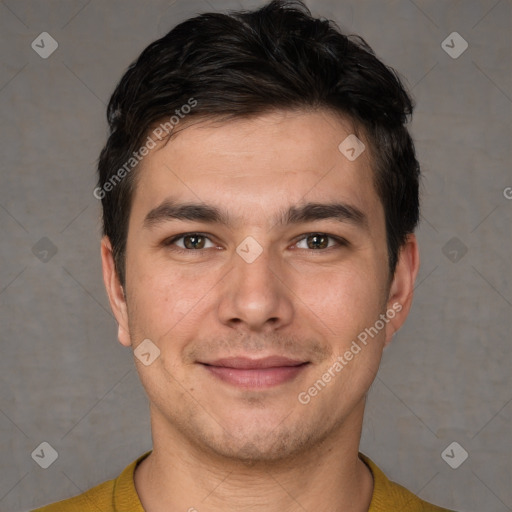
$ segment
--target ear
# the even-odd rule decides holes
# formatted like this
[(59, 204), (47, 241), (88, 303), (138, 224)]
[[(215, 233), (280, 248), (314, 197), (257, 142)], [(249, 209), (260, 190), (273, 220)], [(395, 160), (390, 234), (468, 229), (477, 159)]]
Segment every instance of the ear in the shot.
[(104, 236), (101, 242), (101, 253), (103, 277), (111, 308), (118, 324), (118, 338), (120, 343), (125, 346), (131, 346), (130, 335), (128, 325), (128, 318), (126, 300), (123, 288), (120, 283), (115, 267), (111, 243), (108, 237)]
[(386, 335), (385, 346), (389, 344), (394, 334), (400, 329), (408, 315), (411, 307), (413, 297), (414, 285), (420, 265), (419, 249), (415, 234), (410, 234), (400, 251), (398, 261), (390, 288), (387, 305), (387, 312), (395, 312), (393, 317), (388, 313), (389, 322), (386, 325)]

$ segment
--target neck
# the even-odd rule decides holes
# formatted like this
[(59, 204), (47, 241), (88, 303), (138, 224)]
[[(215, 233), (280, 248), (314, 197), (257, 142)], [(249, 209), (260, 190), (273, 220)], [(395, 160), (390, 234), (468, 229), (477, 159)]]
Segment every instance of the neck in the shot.
[(210, 453), (205, 448), (194, 443), (164, 421), (156, 411), (152, 411), (151, 418), (154, 443), (153, 451), (137, 468), (134, 479), (137, 492), (146, 512), (157, 512), (169, 510), (223, 512), (233, 512), (243, 510), (254, 512), (293, 512), (302, 510), (358, 512), (367, 511), (371, 500), (373, 485), (371, 473), (365, 464), (359, 459), (358, 454), (364, 404), (356, 411), (337, 430), (309, 449), (285, 460), (245, 463)]

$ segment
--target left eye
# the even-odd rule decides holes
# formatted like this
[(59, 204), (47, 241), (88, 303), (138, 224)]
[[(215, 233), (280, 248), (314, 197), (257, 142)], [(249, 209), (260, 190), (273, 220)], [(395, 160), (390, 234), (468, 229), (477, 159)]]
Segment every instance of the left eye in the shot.
[[(317, 250), (326, 249), (336, 245), (343, 245), (342, 240), (322, 233), (312, 233), (305, 236), (295, 245), (301, 249), (308, 249)], [(305, 246), (300, 247), (299, 245), (305, 243)], [(334, 241), (334, 243), (330, 244), (330, 241)]]

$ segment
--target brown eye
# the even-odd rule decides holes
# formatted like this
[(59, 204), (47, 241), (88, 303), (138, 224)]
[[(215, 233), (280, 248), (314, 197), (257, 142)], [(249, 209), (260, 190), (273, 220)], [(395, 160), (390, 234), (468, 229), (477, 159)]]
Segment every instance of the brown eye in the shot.
[(319, 234), (312, 234), (314, 235), (310, 235), (306, 238), (308, 247), (310, 249), (324, 249), (328, 247), (329, 245), (329, 237), (325, 235)]
[(188, 249), (203, 249), (205, 244), (205, 239), (206, 238), (201, 235), (196, 234), (192, 235), (187, 235), (183, 237), (184, 243), (184, 247)]
[(323, 233), (312, 233), (305, 235), (297, 244), (298, 249), (321, 250), (330, 248), (335, 246), (339, 246), (346, 245), (343, 240)]
[(164, 242), (165, 246), (176, 250), (189, 251), (198, 251), (214, 247), (214, 245), (208, 236), (200, 233), (187, 233), (176, 236)]

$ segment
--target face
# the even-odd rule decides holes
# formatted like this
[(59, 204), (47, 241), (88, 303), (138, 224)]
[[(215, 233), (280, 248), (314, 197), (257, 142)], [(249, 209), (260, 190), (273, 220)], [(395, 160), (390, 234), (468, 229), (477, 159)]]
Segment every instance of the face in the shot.
[(352, 132), (350, 124), (326, 112), (306, 113), (279, 112), (255, 118), (218, 123), (206, 122), (190, 124), (166, 144), (155, 149), (141, 162), (130, 215), (126, 254), (126, 279), (124, 296), (115, 274), (109, 242), (105, 238), (102, 249), (105, 281), (119, 326), (119, 341), (136, 349), (143, 341), (157, 357), (148, 366), (136, 359), (139, 374), (151, 402), (153, 428), (159, 432), (170, 432), (209, 452), (248, 461), (278, 459), (296, 454), (361, 423), (365, 395), (375, 376), (384, 346), (406, 317), (417, 267), (417, 250), (413, 236), (402, 252), (394, 279), (389, 281), (384, 211), (373, 184), (369, 145), (357, 159), (349, 160), (337, 147)]

